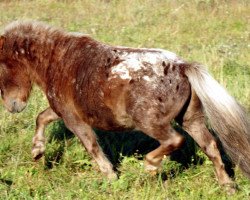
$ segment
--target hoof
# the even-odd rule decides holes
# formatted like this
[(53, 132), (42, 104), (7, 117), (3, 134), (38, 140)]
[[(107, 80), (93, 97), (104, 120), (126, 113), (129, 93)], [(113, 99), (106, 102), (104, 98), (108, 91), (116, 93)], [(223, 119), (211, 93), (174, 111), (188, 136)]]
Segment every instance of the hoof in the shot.
[(107, 175), (108, 180), (112, 182), (113, 181), (117, 180), (118, 178), (117, 174), (113, 172)]
[(32, 150), (32, 156), (35, 162), (36, 161), (38, 160), (44, 155), (45, 149), (44, 143), (40, 141), (41, 142), (36, 142), (33, 147)]
[(160, 166), (156, 166), (152, 164), (147, 161), (145, 161), (144, 165), (145, 163), (145, 171), (151, 175), (154, 176), (158, 173), (159, 167)]
[(228, 184), (224, 184), (222, 185), (227, 194), (230, 195), (230, 196), (235, 194), (238, 190), (238, 188), (236, 184), (234, 183), (226, 183)]
[(156, 176), (158, 172), (159, 171), (156, 170), (152, 171), (147, 171), (149, 175), (150, 174), (152, 176)]

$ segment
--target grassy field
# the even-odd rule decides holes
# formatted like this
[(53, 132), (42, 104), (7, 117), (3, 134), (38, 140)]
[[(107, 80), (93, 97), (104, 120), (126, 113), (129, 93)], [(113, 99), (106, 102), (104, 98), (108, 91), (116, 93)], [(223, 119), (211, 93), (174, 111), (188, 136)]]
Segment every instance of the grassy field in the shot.
[[(239, 187), (239, 191), (234, 196), (227, 196), (226, 192), (218, 185), (214, 173), (212, 164), (190, 139), (187, 145), (173, 156), (164, 160), (162, 172), (155, 176), (151, 176), (144, 171), (143, 164), (143, 157), (151, 149), (157, 146), (156, 142), (144, 136), (140, 133), (108, 133), (97, 131), (100, 143), (111, 160), (116, 165), (120, 175), (119, 180), (109, 183), (103, 176), (82, 147), (79, 142), (64, 126), (62, 122), (54, 123), (47, 128), (46, 134), (48, 139), (45, 157), (35, 164), (31, 159), (31, 140), (34, 133), (35, 119), (38, 113), (45, 109), (48, 104), (43, 94), (35, 87), (33, 91), (27, 108), (21, 114), (9, 115), (0, 102), (0, 199), (123, 199), (135, 200), (162, 199), (240, 199), (250, 199), (250, 183), (237, 168), (235, 172), (235, 180)], [(231, 94), (250, 112), (250, 12), (250, 4), (248, 0), (172, 0), (110, 0), (60, 1), (50, 0), (22, 1), (8, 1), (0, 0), (0, 30), (11, 21), (19, 19), (31, 19), (38, 20), (73, 31), (88, 33), (96, 39), (110, 44), (137, 47), (150, 47), (163, 48), (175, 52), (187, 60), (197, 61), (206, 65), (217, 80), (226, 87)]]

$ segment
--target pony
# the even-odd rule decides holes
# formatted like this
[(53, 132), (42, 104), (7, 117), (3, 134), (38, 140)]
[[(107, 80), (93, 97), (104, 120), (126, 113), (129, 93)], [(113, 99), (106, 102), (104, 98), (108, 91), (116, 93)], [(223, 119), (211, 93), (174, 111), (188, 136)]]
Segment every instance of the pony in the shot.
[(159, 141), (160, 146), (145, 156), (145, 170), (152, 172), (157, 171), (164, 156), (181, 147), (185, 138), (170, 125), (174, 119), (197, 143), (213, 164), (219, 184), (227, 186), (234, 191), (235, 187), (233, 182), (225, 170), (216, 140), (206, 126), (207, 120), (219, 138), (225, 150), (234, 163), (238, 165), (245, 175), (250, 178), (250, 122), (246, 112), (208, 72), (202, 65), (194, 62), (188, 62), (171, 52), (161, 49), (139, 48), (132, 48), (120, 46), (113, 46), (99, 42), (85, 34), (68, 32), (48, 25), (41, 22), (27, 21), (14, 21), (7, 26), (0, 37), (0, 88), (4, 106), (12, 113), (21, 112), (26, 106), (33, 84), (38, 85), (45, 94), (49, 103), (49, 107), (38, 115), (36, 122), (36, 130), (33, 139), (32, 155), (35, 160), (40, 158), (45, 153), (45, 140), (44, 131), (47, 124), (58, 119), (62, 119), (67, 127), (77, 136), (87, 151), (97, 163), (101, 171), (110, 179), (116, 179), (117, 175), (114, 171), (113, 166), (104, 154), (98, 143), (93, 128), (112, 131), (138, 130)]

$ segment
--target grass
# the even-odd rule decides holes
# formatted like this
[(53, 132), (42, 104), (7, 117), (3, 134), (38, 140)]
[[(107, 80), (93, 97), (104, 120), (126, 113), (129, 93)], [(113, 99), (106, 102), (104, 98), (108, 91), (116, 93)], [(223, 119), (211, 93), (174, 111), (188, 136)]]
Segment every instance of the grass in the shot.
[[(189, 165), (185, 167), (174, 159), (166, 158), (163, 164), (163, 171), (156, 176), (151, 176), (144, 171), (143, 164), (143, 156), (158, 144), (140, 133), (129, 133), (119, 134), (97, 131), (101, 145), (114, 163), (118, 163), (117, 167), (120, 172), (119, 180), (109, 183), (98, 170), (97, 166), (91, 160), (78, 141), (64, 126), (62, 122), (54, 123), (47, 128), (47, 146), (45, 158), (36, 163), (32, 161), (30, 152), (31, 146), (31, 140), (34, 133), (36, 115), (48, 106), (47, 100), (38, 88), (34, 88), (27, 108), (21, 114), (11, 115), (0, 105), (0, 199), (144, 199), (250, 199), (250, 184), (248, 179), (244, 177), (240, 171), (236, 169), (236, 181), (240, 189), (234, 196), (227, 196), (225, 191), (217, 184), (213, 170), (212, 164), (190, 141), (188, 146), (177, 154), (180, 160), (190, 160)], [(180, 0), (171, 1), (167, 0), (124, 0), (62, 1), (37, 0), (33, 1), (4, 1), (0, 2), (0, 30), (11, 21), (18, 19), (32, 19), (44, 21), (71, 31), (85, 32), (97, 39), (106, 43), (126, 46), (163, 48), (175, 52), (187, 60), (194, 60), (206, 65), (217, 80), (226, 87), (233, 96), (250, 112), (250, 68), (249, 63), (250, 53), (250, 34), (249, 15), (250, 5), (247, 0), (202, 0), (192, 0), (188, 1)]]

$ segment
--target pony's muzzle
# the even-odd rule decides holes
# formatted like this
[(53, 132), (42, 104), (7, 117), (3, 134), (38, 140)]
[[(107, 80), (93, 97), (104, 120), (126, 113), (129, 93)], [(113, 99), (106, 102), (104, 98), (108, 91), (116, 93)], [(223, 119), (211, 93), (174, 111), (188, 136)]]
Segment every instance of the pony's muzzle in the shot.
[(27, 104), (27, 103), (22, 101), (16, 100), (12, 100), (8, 103), (10, 104), (5, 107), (7, 108), (9, 112), (14, 113), (18, 113), (22, 111), (23, 111)]

